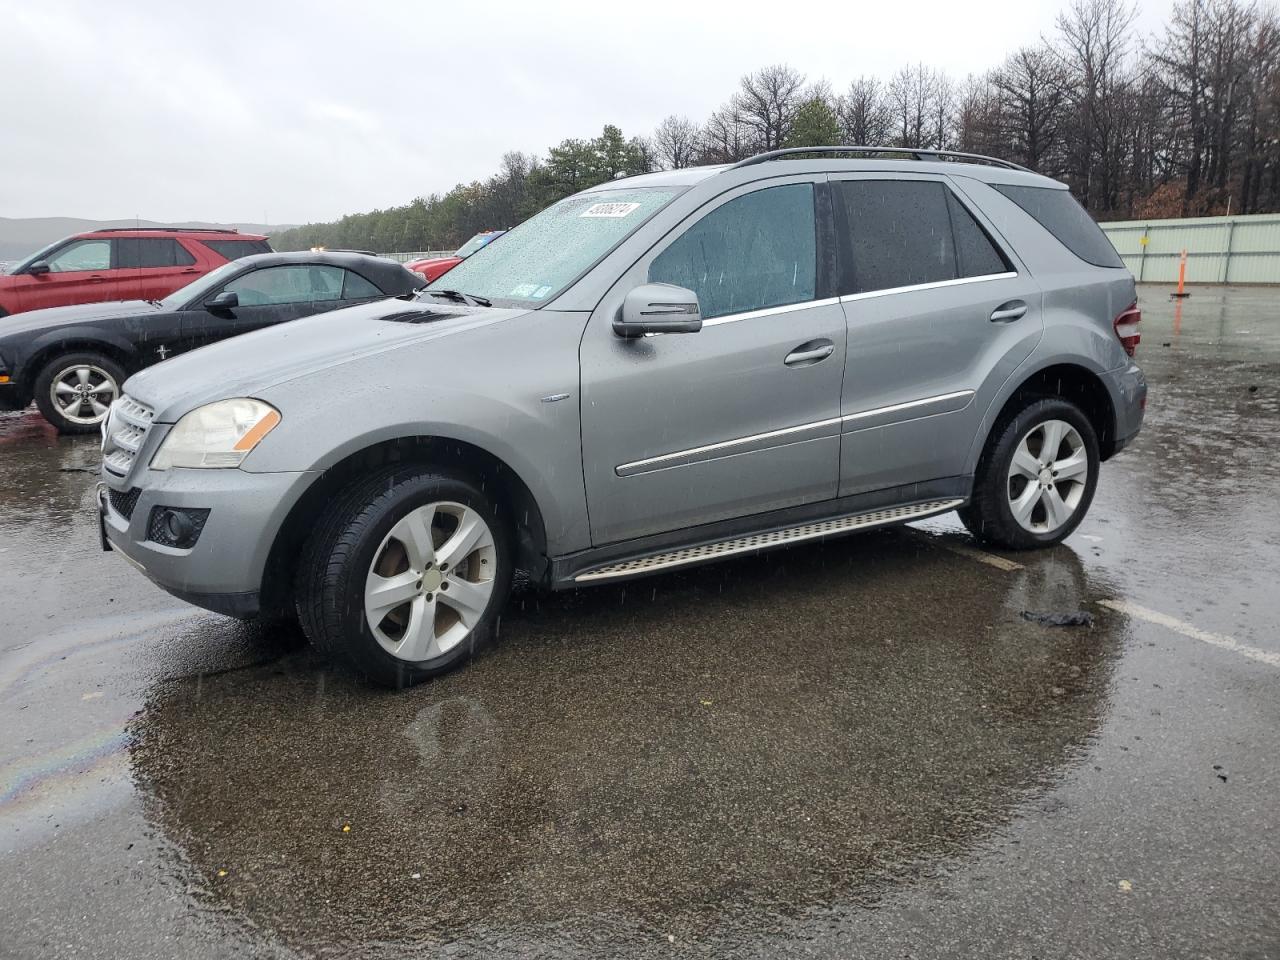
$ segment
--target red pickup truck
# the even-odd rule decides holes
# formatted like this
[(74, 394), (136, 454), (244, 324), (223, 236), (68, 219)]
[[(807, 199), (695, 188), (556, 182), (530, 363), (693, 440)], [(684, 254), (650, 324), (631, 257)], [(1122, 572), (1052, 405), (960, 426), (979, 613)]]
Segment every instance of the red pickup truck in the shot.
[(224, 264), (248, 255), (272, 252), (265, 236), (242, 234), (232, 229), (111, 228), (82, 233), (54, 243), (12, 266), (6, 274), (0, 275), (0, 316), (44, 308), (96, 302), (160, 299)]
[(503, 234), (505, 230), (482, 231), (469, 240), (451, 256), (445, 257), (420, 259), (408, 262), (404, 266), (420, 274), (430, 282), (447, 272), (459, 263)]

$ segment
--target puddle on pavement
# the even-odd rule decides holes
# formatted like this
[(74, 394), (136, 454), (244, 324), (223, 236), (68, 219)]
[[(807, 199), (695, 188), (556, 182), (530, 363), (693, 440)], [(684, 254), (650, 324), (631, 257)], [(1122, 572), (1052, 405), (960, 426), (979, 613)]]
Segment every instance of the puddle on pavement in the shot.
[(300, 653), (251, 670), (158, 685), (131, 729), (131, 768), (153, 825), (181, 852), (168, 869), (209, 907), (265, 928), (294, 946), (455, 941), (515, 944), (582, 928), (596, 938), (650, 925), (679, 936), (756, 937), (778, 919), (877, 897), (888, 886), (932, 874), (1006, 823), (1023, 797), (1066, 772), (1102, 721), (1125, 621), (1104, 611), (1092, 628), (1050, 628), (1023, 621), (1019, 611), (1079, 609), (1103, 593), (1068, 547), (1029, 557), (1026, 569), (1007, 574), (950, 554), (919, 532), (893, 531), (578, 594), (516, 597), (497, 648), (458, 673), (400, 694), (375, 690)]

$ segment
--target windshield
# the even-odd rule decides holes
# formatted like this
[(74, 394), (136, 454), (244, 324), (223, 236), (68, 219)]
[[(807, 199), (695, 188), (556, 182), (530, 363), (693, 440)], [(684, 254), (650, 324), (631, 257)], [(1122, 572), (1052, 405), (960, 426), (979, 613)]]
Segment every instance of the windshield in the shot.
[(204, 275), (187, 285), (178, 289), (162, 300), (161, 304), (168, 310), (177, 310), (202, 297), (212, 290), (243, 269), (243, 262), (231, 261)]
[(10, 265), (4, 272), (10, 275), (13, 275), (23, 271), (32, 264), (46, 257), (65, 242), (64, 240), (58, 240), (42, 248), (35, 253)]
[(474, 236), (455, 252), (455, 256), (463, 260), (483, 247), (489, 242), (496, 237), (496, 234), (490, 233), (481, 233)]
[(538, 305), (558, 293), (673, 197), (677, 190), (650, 188), (581, 194), (562, 200), (505, 234), (501, 244), (487, 245), (424, 289), (453, 290), (498, 301), (518, 301)]

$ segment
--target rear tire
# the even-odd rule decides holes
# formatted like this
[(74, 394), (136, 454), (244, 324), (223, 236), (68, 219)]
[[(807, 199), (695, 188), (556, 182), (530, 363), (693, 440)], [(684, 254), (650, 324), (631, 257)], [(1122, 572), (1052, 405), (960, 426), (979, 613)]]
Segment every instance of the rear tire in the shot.
[(34, 388), (35, 401), (41, 414), (62, 434), (83, 434), (98, 432), (111, 404), (119, 397), (126, 373), (116, 361), (99, 353), (86, 351), (62, 354), (49, 361), (37, 375)]
[(1101, 460), (1096, 434), (1086, 414), (1073, 403), (1059, 398), (1033, 398), (1014, 417), (1000, 422), (989, 437), (977, 469), (970, 503), (958, 511), (963, 524), (980, 541), (1016, 551), (1045, 547), (1059, 543), (1074, 531), (1086, 514), (1095, 492)]
[(512, 539), (494, 504), (472, 480), (458, 473), (417, 465), (400, 465), (382, 470), (347, 489), (307, 541), (298, 570), (296, 586), (297, 610), (304, 632), (318, 649), (349, 664), (360, 674), (388, 687), (405, 688), (462, 664), (491, 641), (510, 589), (513, 572)]

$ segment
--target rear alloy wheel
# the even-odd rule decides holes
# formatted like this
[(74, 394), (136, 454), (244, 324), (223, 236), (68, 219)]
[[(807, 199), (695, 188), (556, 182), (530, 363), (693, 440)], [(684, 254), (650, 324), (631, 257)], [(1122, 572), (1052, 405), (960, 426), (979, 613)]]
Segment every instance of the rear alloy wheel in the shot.
[(1085, 414), (1074, 404), (1056, 397), (1033, 400), (1021, 412), (994, 430), (977, 468), (971, 502), (959, 511), (962, 522), (979, 540), (1012, 549), (1026, 549), (1054, 545), (1067, 537), (1084, 518), (1095, 491), (1101, 461), (1095, 431)]
[(298, 573), (296, 594), (299, 617), (309, 638), (321, 650), (347, 660), (362, 674), (388, 686), (405, 687), (450, 669), (470, 657), (491, 639), (512, 581), (512, 552), (507, 528), (499, 520), (496, 506), (469, 477), (421, 466), (403, 465), (386, 469), (349, 489), (308, 541)]
[(118, 397), (125, 374), (121, 367), (109, 358), (95, 353), (62, 355), (49, 362), (38, 375), (35, 386), (36, 402), (43, 416), (62, 433), (69, 434), (97, 432), (110, 407)]

